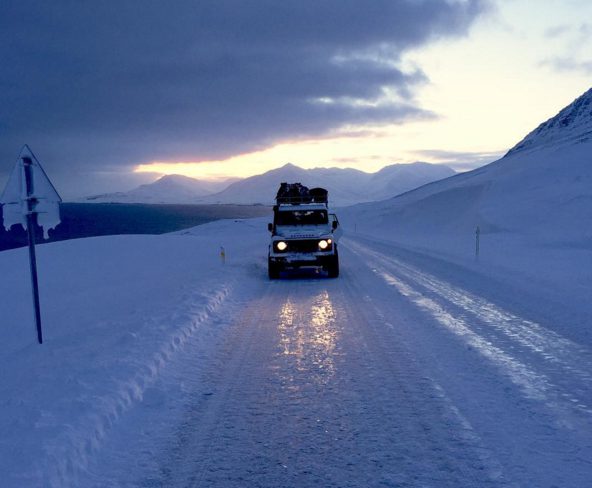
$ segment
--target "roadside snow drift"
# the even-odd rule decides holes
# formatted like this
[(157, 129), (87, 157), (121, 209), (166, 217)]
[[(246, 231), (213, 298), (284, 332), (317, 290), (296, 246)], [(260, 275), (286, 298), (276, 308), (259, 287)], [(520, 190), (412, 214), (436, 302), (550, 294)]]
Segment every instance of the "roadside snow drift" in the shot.
[[(207, 348), (232, 314), (234, 294), (244, 298), (248, 290), (237, 289), (237, 277), (243, 275), (244, 252), (266, 235), (264, 222), (256, 221), (222, 221), (203, 226), (198, 235), (191, 232), (158, 236), (110, 236), (66, 241), (38, 246), (38, 258), (43, 328), (46, 342), (37, 346), (32, 312), (26, 248), (0, 252), (0, 344), (0, 367), (2, 374), (0, 389), (0, 472), (4, 487), (74, 486), (109, 431), (130, 408), (150, 395), (159, 395), (153, 387), (163, 367), (169, 366), (189, 340), (195, 353)], [(226, 264), (220, 260), (220, 245), (226, 248)], [(265, 275), (265, 267), (247, 271)], [(241, 234), (241, 240), (234, 239), (233, 234)], [(258, 247), (265, 249), (265, 240)]]

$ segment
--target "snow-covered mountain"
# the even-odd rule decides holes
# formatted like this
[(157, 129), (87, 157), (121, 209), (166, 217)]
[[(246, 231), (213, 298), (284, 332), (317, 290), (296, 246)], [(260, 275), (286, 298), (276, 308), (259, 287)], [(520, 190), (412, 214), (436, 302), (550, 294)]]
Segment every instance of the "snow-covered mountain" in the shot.
[(233, 183), (226, 190), (206, 198), (210, 203), (258, 203), (271, 204), (281, 182), (299, 182), (310, 187), (322, 187), (328, 189), (331, 203), (338, 206), (371, 201), (376, 201), (391, 197), (418, 187), (427, 183), (454, 175), (454, 171), (447, 166), (419, 162), (411, 164), (394, 164), (386, 167), (375, 173), (367, 173), (356, 169), (324, 168), (304, 169), (289, 163), (279, 168)]
[(281, 167), (268, 171), (260, 175), (256, 175), (231, 184), (228, 188), (221, 192), (208, 198), (212, 203), (257, 203), (272, 204), (278, 188), (281, 182), (300, 182), (305, 185), (317, 187), (327, 187), (330, 182), (329, 192), (331, 200), (350, 198), (350, 201), (356, 202), (365, 201), (363, 193), (352, 184), (356, 179), (363, 178), (366, 174), (359, 170), (351, 169), (322, 168), (307, 170), (289, 163)]
[(455, 171), (446, 166), (418, 162), (411, 164), (394, 164), (386, 167), (375, 173), (367, 173), (356, 169), (326, 168), (304, 169), (290, 163), (262, 174), (243, 179), (235, 178), (219, 181), (199, 180), (179, 175), (167, 175), (150, 184), (146, 184), (128, 192), (121, 192), (98, 195), (85, 198), (84, 202), (151, 203), (272, 204), (280, 182), (298, 182), (311, 187), (323, 187), (328, 189), (331, 202), (336, 205), (351, 205), (356, 203), (383, 200), (418, 187), (427, 183), (454, 175)]
[(575, 143), (585, 142), (589, 140), (592, 134), (592, 89), (590, 89), (572, 103), (563, 109), (555, 116), (541, 124), (508, 152), (508, 155), (539, 149), (546, 147), (553, 148), (558, 148), (562, 146), (569, 146)]
[(152, 183), (142, 185), (128, 192), (119, 192), (97, 195), (85, 198), (83, 201), (97, 203), (101, 202), (134, 203), (197, 203), (205, 196), (218, 192), (236, 180), (237, 178), (221, 180), (201, 180), (181, 175), (165, 175)]
[(430, 184), (398, 197), (378, 203), (355, 206), (344, 214), (345, 220), (359, 231), (384, 235), (395, 240), (429, 248), (452, 249), (461, 241), (473, 246), (472, 237), (479, 225), (482, 238), (486, 235), (520, 236), (542, 242), (576, 246), (591, 245), (592, 239), (592, 93), (591, 89), (525, 137), (501, 159), (481, 168)]

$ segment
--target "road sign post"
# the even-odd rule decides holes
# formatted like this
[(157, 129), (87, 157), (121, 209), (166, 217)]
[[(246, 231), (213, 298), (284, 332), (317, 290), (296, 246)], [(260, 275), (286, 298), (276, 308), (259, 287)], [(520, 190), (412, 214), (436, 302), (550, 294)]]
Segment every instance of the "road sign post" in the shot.
[(36, 241), (35, 232), (38, 225), (42, 227), (46, 236), (48, 231), (60, 223), (59, 212), (59, 205), (61, 199), (37, 160), (26, 144), (23, 148), (0, 200), (3, 206), (3, 214), (4, 226), (8, 231), (14, 224), (21, 224), (27, 231), (28, 236), (29, 258), (34, 311), (38, 343), (43, 344), (36, 255), (35, 248)]
[(25, 155), (22, 159), (24, 177), (25, 177), (27, 213), (26, 217), (27, 221), (27, 228), (29, 251), (29, 255), (32, 289), (34, 310), (37, 334), (39, 344), (43, 343), (39, 297), (37, 269), (35, 247), (35, 239), (36, 215), (35, 213), (37, 201), (34, 195), (34, 189), (32, 165), (32, 159)]

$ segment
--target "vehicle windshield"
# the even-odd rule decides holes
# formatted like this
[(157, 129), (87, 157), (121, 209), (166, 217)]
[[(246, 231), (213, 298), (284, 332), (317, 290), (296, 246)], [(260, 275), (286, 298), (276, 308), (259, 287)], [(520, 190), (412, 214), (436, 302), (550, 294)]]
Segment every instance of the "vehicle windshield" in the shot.
[(326, 210), (300, 210), (296, 211), (280, 211), (276, 213), (276, 225), (320, 225), (328, 223), (328, 215)]

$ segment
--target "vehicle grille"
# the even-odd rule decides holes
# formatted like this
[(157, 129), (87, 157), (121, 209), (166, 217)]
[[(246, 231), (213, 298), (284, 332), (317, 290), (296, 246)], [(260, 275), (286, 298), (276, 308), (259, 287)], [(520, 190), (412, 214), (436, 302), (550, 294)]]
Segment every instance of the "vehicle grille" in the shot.
[(286, 241), (288, 245), (287, 252), (303, 252), (301, 253), (318, 252), (318, 239), (310, 240), (290, 240)]

